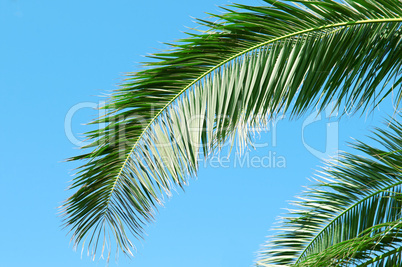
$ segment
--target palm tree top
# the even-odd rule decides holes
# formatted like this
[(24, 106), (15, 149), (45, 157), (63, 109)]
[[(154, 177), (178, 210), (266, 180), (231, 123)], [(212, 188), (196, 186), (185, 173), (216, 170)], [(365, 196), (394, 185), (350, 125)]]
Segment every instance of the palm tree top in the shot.
[(187, 38), (171, 44), (169, 50), (151, 55), (152, 62), (144, 63), (145, 69), (130, 74), (120, 88), (114, 92), (109, 101), (104, 107), (108, 114), (92, 123), (106, 123), (107, 127), (87, 133), (87, 137), (94, 142), (85, 147), (93, 150), (69, 160), (85, 160), (71, 186), (75, 192), (63, 205), (66, 226), (71, 229), (72, 237), (76, 245), (85, 241), (94, 255), (110, 237), (124, 253), (130, 254), (133, 245), (128, 236), (142, 237), (144, 225), (154, 220), (155, 209), (174, 188), (186, 186), (188, 177), (196, 175), (199, 157), (208, 155), (225, 141), (237, 138), (240, 147), (249, 141), (249, 129), (262, 124), (280, 112), (288, 112), (297, 117), (313, 107), (322, 109), (335, 100), (336, 107), (344, 103), (347, 111), (365, 110), (376, 105), (387, 95), (396, 90), (395, 98), (398, 105), (401, 97), (399, 72), (401, 65), (400, 31), (402, 20), (402, 3), (396, 0), (372, 1), (368, 0), (336, 2), (327, 0), (311, 1), (282, 1), (266, 0), (267, 6), (251, 6), (236, 4), (223, 8), (225, 13), (218, 15), (210, 14), (217, 21), (198, 20), (199, 24), (208, 30), (188, 34)]

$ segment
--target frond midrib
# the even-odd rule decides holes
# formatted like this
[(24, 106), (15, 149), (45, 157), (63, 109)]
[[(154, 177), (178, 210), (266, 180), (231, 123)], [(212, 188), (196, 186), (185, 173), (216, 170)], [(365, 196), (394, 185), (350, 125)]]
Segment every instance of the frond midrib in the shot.
[(402, 18), (386, 18), (382, 19), (373, 19), (350, 21), (332, 24), (306, 29), (301, 31), (297, 31), (293, 33), (279, 37), (260, 43), (242, 51), (224, 60), (223, 61), (202, 74), (186, 86), (178, 93), (166, 104), (162, 107), (150, 121), (144, 129), (136, 140), (127, 156), (124, 161), (116, 177), (112, 187), (110, 191), (106, 205), (104, 210), (104, 214), (107, 211), (111, 200), (111, 197), (115, 189), (115, 187), (131, 155), (139, 143), (141, 139), (157, 118), (179, 97), (187, 90), (206, 76), (211, 73), (215, 70), (234, 59), (239, 57), (245, 54), (258, 48), (281, 40), (299, 35), (321, 30), (334, 28), (341, 27), (346, 27), (365, 24), (390, 23), (395, 22), (402, 22)]
[(387, 252), (369, 260), (360, 265), (356, 266), (359, 267), (363, 267), (368, 266), (368, 265), (378, 261), (384, 258), (402, 251), (402, 246), (401, 246)]
[(317, 238), (329, 227), (336, 221), (345, 214), (360, 204), (373, 197), (387, 190), (402, 184), (402, 181), (400, 181), (380, 189), (369, 195), (355, 203), (338, 215), (331, 220), (309, 243), (302, 252), (299, 256), (295, 262), (295, 264), (297, 264), (305, 253), (309, 247), (311, 247)]

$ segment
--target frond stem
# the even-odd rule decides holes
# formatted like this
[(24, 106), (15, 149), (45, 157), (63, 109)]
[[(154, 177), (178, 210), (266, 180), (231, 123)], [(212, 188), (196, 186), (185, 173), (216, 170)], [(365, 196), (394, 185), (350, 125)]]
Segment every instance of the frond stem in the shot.
[(368, 266), (368, 265), (378, 261), (384, 258), (397, 253), (402, 251), (402, 247), (398, 247), (381, 255), (371, 259), (368, 261), (362, 264), (357, 266), (358, 267), (363, 267)]

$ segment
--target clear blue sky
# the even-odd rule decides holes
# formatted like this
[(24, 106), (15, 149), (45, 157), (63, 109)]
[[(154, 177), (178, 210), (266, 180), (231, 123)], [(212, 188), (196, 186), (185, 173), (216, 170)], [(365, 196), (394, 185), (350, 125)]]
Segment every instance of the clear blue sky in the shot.
[[(217, 6), (228, 3), (222, 0), (194, 1), (122, 1), (98, 1), (88, 0), (54, 1), (0, 0), (0, 59), (1, 125), (0, 138), (2, 145), (0, 156), (0, 256), (0, 267), (38, 266), (42, 267), (105, 266), (104, 260), (93, 262), (86, 256), (72, 250), (66, 230), (62, 230), (57, 208), (72, 192), (66, 191), (77, 164), (62, 162), (66, 158), (79, 154), (77, 148), (67, 137), (65, 131), (65, 118), (71, 108), (80, 103), (98, 103), (103, 95), (116, 88), (126, 72), (138, 70), (143, 55), (164, 47), (161, 43), (184, 37), (185, 26), (194, 27), (191, 16), (205, 18), (204, 12), (219, 12)], [(281, 120), (277, 126), (276, 145), (272, 144), (273, 131), (262, 134), (259, 143), (269, 142), (269, 146), (250, 151), (248, 158), (270, 156), (286, 160), (286, 168), (272, 167), (259, 168), (235, 165), (235, 155), (226, 167), (216, 168), (214, 163), (200, 170), (198, 180), (192, 180), (185, 193), (180, 191), (161, 209), (156, 222), (148, 227), (146, 239), (136, 242), (138, 250), (134, 259), (130, 260), (121, 255), (117, 266), (112, 258), (110, 266), (171, 267), (230, 267), (251, 266), (258, 250), (276, 219), (294, 196), (299, 193), (321, 163), (302, 142), (303, 129), (306, 144), (319, 151), (324, 151), (327, 137), (332, 145), (339, 140), (339, 149), (348, 150), (346, 143), (352, 138), (362, 138), (392, 110), (389, 104), (373, 115), (350, 118), (346, 116), (339, 121), (339, 135), (332, 124), (328, 135), (326, 118), (302, 127), (308, 115), (297, 121)], [(83, 108), (74, 113), (72, 120), (72, 131), (78, 139), (89, 127), (81, 125), (97, 117), (97, 112), (90, 108)], [(242, 4), (258, 5), (263, 2), (256, 0), (238, 0)]]

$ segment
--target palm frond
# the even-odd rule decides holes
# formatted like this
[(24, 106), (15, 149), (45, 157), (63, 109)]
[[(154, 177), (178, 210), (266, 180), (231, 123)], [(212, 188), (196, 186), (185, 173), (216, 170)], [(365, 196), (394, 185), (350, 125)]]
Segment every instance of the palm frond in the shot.
[(329, 163), (326, 169), (320, 172), (320, 177), (317, 185), (307, 190), (299, 199), (293, 203), (298, 208), (291, 211), (279, 228), (277, 233), (265, 246), (260, 253), (260, 259), (257, 265), (262, 266), (365, 266), (385, 266), (380, 263), (392, 258), (400, 263), (392, 266), (400, 266), (402, 260), (399, 248), (402, 244), (402, 179), (402, 124), (396, 121), (390, 121), (390, 131), (376, 129), (376, 140), (381, 147), (374, 147), (360, 142), (355, 147), (359, 152), (363, 152), (365, 156), (356, 156), (345, 152), (339, 161)]
[(225, 141), (238, 136), (238, 143), (242, 145), (247, 142), (250, 128), (257, 128), (279, 113), (289, 111), (295, 117), (313, 107), (324, 108), (334, 100), (337, 106), (346, 102), (346, 111), (366, 110), (376, 105), (387, 95), (394, 91), (395, 102), (399, 104), (401, 97), (401, 76), (402, 52), (401, 39), (402, 3), (397, 0), (367, 0), (338, 2), (326, 0), (312, 1), (293, 1), (291, 5), (283, 1), (266, 0), (267, 6), (258, 7), (235, 4), (226, 8), (225, 14), (211, 16), (218, 22), (199, 20), (199, 24), (210, 30), (196, 34), (189, 34), (187, 38), (171, 45), (170, 50), (149, 56), (157, 61), (143, 64), (147, 69), (130, 75), (122, 86), (112, 96), (105, 108), (109, 114), (93, 123), (107, 123), (105, 128), (86, 134), (93, 142), (85, 148), (94, 149), (90, 152), (70, 159), (86, 161), (78, 171), (71, 187), (75, 192), (63, 206), (66, 227), (71, 229), (72, 237), (76, 245), (86, 242), (91, 252), (96, 253), (98, 245), (104, 247), (108, 238), (114, 240), (124, 253), (130, 254), (133, 245), (127, 236), (142, 237), (143, 226), (154, 219), (155, 209), (174, 188), (187, 185), (188, 178), (196, 174), (199, 157), (208, 155)]
[(360, 233), (358, 237), (352, 238), (336, 244), (318, 253), (310, 255), (305, 258), (294, 266), (315, 266), (319, 267), (338, 266), (386, 266), (400, 266), (402, 263), (401, 253), (402, 229), (402, 224), (401, 220), (397, 220), (397, 221), (385, 223), (371, 227)]

